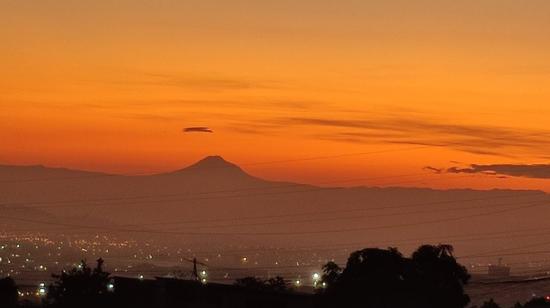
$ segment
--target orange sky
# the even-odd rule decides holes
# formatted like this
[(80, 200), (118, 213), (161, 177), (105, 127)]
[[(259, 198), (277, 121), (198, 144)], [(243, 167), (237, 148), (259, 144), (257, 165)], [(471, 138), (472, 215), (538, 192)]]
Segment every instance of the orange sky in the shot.
[[(158, 172), (180, 168), (206, 155), (217, 154), (244, 166), (250, 173), (267, 178), (319, 183), (489, 188), (536, 188), (550, 191), (549, 179), (459, 174), (437, 174), (422, 169), (428, 165), (436, 168), (465, 167), (473, 163), (518, 165), (550, 162), (550, 2), (546, 0), (517, 1), (507, 0), (460, 1), (449, 0), (329, 1), (310, 0), (292, 1), (135, 1), (8, 1), (0, 1), (0, 66), (0, 164), (37, 164), (122, 173)], [(385, 150), (390, 152), (288, 163), (248, 165), (252, 163)], [(182, 133), (183, 127), (209, 126), (215, 133)], [(343, 180), (370, 177), (377, 179), (339, 182)]]

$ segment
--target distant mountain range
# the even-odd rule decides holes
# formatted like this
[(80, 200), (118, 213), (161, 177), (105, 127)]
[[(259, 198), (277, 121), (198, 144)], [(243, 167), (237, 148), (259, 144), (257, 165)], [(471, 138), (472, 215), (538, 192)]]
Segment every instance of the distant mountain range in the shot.
[[(287, 245), (345, 243), (381, 245), (415, 246), (423, 242), (450, 242), (466, 251), (474, 252), (540, 241), (544, 235), (528, 237), (528, 233), (509, 232), (515, 230), (531, 230), (548, 228), (550, 213), (550, 196), (540, 191), (493, 190), (489, 191), (463, 190), (438, 190), (419, 188), (332, 187), (325, 188), (302, 184), (268, 181), (249, 175), (239, 167), (218, 156), (210, 156), (184, 169), (168, 173), (143, 176), (125, 176), (38, 166), (0, 166), (0, 221), (4, 230), (74, 230), (96, 232), (103, 229), (146, 236), (152, 234), (182, 238), (206, 238), (213, 241), (252, 241), (266, 244), (275, 243)], [(492, 236), (496, 239), (488, 241), (472, 239)], [(508, 232), (525, 236), (506, 236)], [(139, 229), (144, 232), (128, 232)]]

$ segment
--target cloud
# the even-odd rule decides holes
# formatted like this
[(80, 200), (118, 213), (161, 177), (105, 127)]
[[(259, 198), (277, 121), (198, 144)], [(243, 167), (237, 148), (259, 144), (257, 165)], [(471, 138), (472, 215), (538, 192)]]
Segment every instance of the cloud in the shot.
[(243, 134), (264, 135), (268, 132), (272, 135), (277, 135), (281, 132), (279, 131), (280, 127), (276, 125), (270, 124), (257, 123), (246, 121), (234, 121), (223, 128), (229, 130), (239, 133)]
[(112, 116), (122, 119), (138, 120), (151, 121), (159, 121), (166, 122), (173, 121), (171, 122), (177, 121), (181, 121), (181, 116), (170, 115), (148, 114), (142, 113), (144, 114), (138, 113), (122, 113), (118, 114), (115, 114)]
[(184, 128), (183, 131), (185, 133), (214, 133), (212, 132), (214, 131), (207, 127), (186, 127), (188, 128)]
[(208, 75), (182, 72), (166, 73), (136, 72), (130, 72), (119, 79), (110, 81), (110, 84), (116, 84), (126, 86), (167, 86), (172, 87), (187, 88), (205, 91), (212, 91), (216, 92), (230, 90), (268, 89), (279, 88), (283, 86), (283, 82), (271, 80), (260, 80), (252, 78), (242, 77), (212, 75)]
[(515, 157), (514, 153), (548, 153), (550, 149), (550, 131), (532, 130), (500, 126), (489, 126), (447, 123), (442, 120), (416, 118), (393, 117), (370, 117), (366, 119), (345, 119), (302, 117), (277, 118), (271, 119), (271, 123), (289, 127), (312, 126), (324, 128), (325, 132), (316, 134), (321, 139), (346, 142), (361, 143), (378, 143), (418, 145), (440, 147), (446, 147), (474, 154), (507, 157)]
[(423, 170), (430, 171), (437, 174), (441, 174), (444, 170), (444, 169), (432, 167), (433, 166), (425, 166), (423, 169)]
[(472, 174), (477, 173), (496, 175), (500, 177), (506, 176), (522, 177), (544, 179), (550, 179), (550, 164), (497, 164), (483, 165), (473, 164), (466, 168), (453, 167), (446, 170), (447, 173), (468, 173)]

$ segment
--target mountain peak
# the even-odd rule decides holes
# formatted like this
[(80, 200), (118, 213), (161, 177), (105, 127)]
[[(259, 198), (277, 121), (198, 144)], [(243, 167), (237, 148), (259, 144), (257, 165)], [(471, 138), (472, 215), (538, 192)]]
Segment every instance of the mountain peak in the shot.
[(221, 172), (228, 172), (226, 171), (244, 173), (240, 167), (232, 163), (227, 161), (220, 156), (208, 156), (204, 158), (188, 167), (179, 171), (198, 171)]
[(235, 165), (227, 161), (222, 157), (217, 155), (213, 155), (215, 156), (208, 156), (202, 159), (193, 165), (194, 166), (198, 166), (217, 167), (224, 167), (235, 166)]

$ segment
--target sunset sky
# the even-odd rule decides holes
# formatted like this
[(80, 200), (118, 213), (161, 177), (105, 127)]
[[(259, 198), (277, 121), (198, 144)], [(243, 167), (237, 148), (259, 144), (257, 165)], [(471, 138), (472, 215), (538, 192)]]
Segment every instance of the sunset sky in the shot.
[[(220, 155), (259, 177), (327, 185), (411, 186), (441, 188), (523, 188), (550, 190), (550, 0), (390, 0), (378, 1), (356, 0), (242, 0), (120, 1), (0, 0), (0, 164), (53, 166), (127, 174), (162, 172), (181, 168), (208, 155)], [(183, 132), (190, 127), (208, 127), (212, 132), (199, 129)]]

